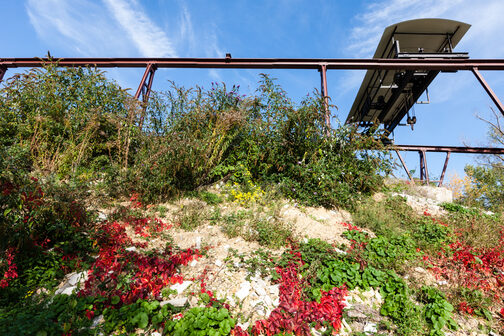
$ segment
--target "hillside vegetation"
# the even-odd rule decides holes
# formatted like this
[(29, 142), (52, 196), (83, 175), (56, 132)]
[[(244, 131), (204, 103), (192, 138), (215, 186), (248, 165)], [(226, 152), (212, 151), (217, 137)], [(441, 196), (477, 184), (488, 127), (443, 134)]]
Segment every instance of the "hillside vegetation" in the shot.
[(210, 89), (177, 87), (174, 83), (169, 91), (154, 93), (145, 107), (96, 69), (62, 69), (52, 65), (9, 78), (0, 91), (0, 335), (96, 335), (100, 334), (193, 335), (287, 335), (376, 334), (419, 335), (469, 334), (470, 329), (486, 335), (503, 331), (504, 305), (504, 233), (497, 198), (486, 198), (484, 189), (475, 198), (466, 193), (466, 204), (492, 207), (495, 214), (453, 203), (442, 204), (442, 216), (415, 212), (401, 195), (415, 190), (404, 183), (384, 183), (394, 164), (376, 137), (360, 135), (353, 127), (339, 125), (329, 130), (325, 124), (323, 100), (316, 92), (295, 105), (273, 79), (262, 74), (255, 95), (240, 95), (239, 87), (213, 83)]

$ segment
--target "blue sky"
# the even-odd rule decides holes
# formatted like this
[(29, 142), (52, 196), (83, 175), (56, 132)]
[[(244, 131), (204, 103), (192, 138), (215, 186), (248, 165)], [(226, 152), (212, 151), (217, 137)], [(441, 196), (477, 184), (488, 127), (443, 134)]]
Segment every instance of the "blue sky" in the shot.
[[(473, 25), (456, 49), (460, 51), (468, 51), (471, 58), (504, 58), (504, 36), (501, 23), (504, 12), (504, 0), (398, 0), (352, 1), (320, 0), (213, 0), (32, 0), (22, 1), (0, 0), (2, 41), (0, 45), (0, 57), (43, 57), (49, 51), (55, 57), (223, 57), (229, 52), (233, 57), (314, 58), (371, 58), (383, 31), (390, 24), (415, 18), (436, 17), (463, 21)], [(431, 105), (415, 105), (415, 112), (418, 120), (414, 132), (408, 127), (398, 127), (395, 132), (396, 144), (487, 146), (486, 124), (475, 116), (490, 118), (493, 104), (471, 72), (441, 73), (429, 88)], [(169, 79), (187, 87), (197, 85), (208, 87), (214, 81), (240, 85), (243, 94), (255, 91), (260, 72), (267, 72), (276, 79), (296, 102), (321, 84), (318, 71), (290, 70), (259, 71), (253, 70), (161, 69), (156, 72), (154, 89), (165, 89)], [(333, 110), (333, 115), (344, 121), (352, 104), (365, 71), (329, 70), (328, 75), (328, 89), (332, 102), (339, 108)], [(143, 72), (139, 69), (110, 69), (107, 74), (124, 86), (135, 90)], [(504, 77), (501, 72), (482, 72), (485, 78), (499, 97), (504, 101)], [(473, 162), (476, 157), (469, 155), (453, 154), (448, 167), (448, 176), (456, 172), (462, 175), (464, 164)], [(435, 178), (439, 176), (444, 158), (444, 154), (428, 154), (429, 171)], [(404, 153), (409, 168), (418, 170), (418, 154)], [(6, 77), (15, 73), (10, 69)]]

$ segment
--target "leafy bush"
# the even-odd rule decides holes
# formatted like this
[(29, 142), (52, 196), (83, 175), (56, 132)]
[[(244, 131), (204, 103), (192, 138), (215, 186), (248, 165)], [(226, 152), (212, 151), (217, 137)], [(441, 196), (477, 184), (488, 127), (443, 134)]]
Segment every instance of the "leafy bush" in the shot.
[(228, 335), (235, 326), (235, 320), (230, 315), (228, 310), (224, 308), (218, 309), (214, 307), (195, 307), (187, 311), (180, 320), (167, 321), (166, 326), (167, 331), (174, 336), (183, 335), (194, 335), (209, 336)]
[(110, 334), (116, 331), (125, 331), (133, 334), (137, 328), (145, 329), (149, 326), (156, 329), (161, 323), (168, 319), (173, 312), (172, 307), (168, 304), (161, 306), (159, 301), (155, 300), (149, 302), (145, 300), (140, 299), (133, 303), (128, 305), (124, 305), (118, 309), (110, 308), (105, 308), (103, 311), (103, 316), (105, 321), (102, 327), (104, 332)]
[(92, 183), (98, 194), (114, 196), (128, 194), (133, 190), (139, 193), (144, 201), (162, 200), (228, 178), (244, 186), (242, 193), (260, 191), (264, 183), (276, 182), (285, 195), (311, 205), (338, 206), (350, 206), (360, 194), (367, 194), (380, 188), (382, 177), (380, 173), (388, 171), (391, 163), (375, 139), (358, 134), (352, 127), (340, 126), (336, 129), (328, 129), (325, 123), (325, 107), (320, 95), (309, 96), (296, 107), (277, 84), (264, 74), (256, 95), (247, 98), (239, 94), (239, 87), (235, 86), (228, 90), (225, 85), (213, 84), (210, 90), (199, 88), (187, 89), (173, 85), (172, 90), (153, 94), (145, 111), (123, 90), (95, 69), (69, 68), (62, 69), (53, 64), (10, 78), (0, 93), (0, 143), (8, 147), (16, 145), (29, 154), (30, 165), (44, 176), (55, 172), (60, 178)]
[(130, 170), (130, 183), (148, 200), (166, 197), (223, 179), (231, 179), (249, 189), (260, 190), (256, 183), (270, 182), (278, 183), (284, 194), (310, 205), (347, 206), (362, 193), (366, 194), (380, 187), (382, 178), (380, 172), (389, 170), (390, 163), (384, 152), (367, 150), (379, 148), (379, 143), (372, 138), (360, 135), (352, 128), (341, 126), (335, 130), (326, 129), (323, 101), (318, 95), (306, 99), (296, 108), (287, 97), (285, 92), (268, 77), (263, 75), (257, 96), (248, 98), (239, 95), (237, 86), (228, 91), (224, 85), (214, 84), (210, 91), (174, 87), (170, 91), (156, 94), (148, 108), (141, 148), (134, 169)]
[(100, 172), (104, 165), (116, 164), (126, 168), (131, 154), (130, 148), (134, 143), (135, 128), (133, 128), (139, 110), (133, 99), (116, 84), (110, 81), (98, 70), (87, 68), (59, 68), (55, 65), (48, 65), (41, 69), (33, 69), (26, 73), (16, 75), (6, 81), (6, 85), (0, 90), (0, 144), (7, 146), (16, 144), (30, 153), (34, 168), (45, 173), (54, 172), (62, 176), (75, 175), (88, 180), (94, 172)]
[(90, 328), (92, 321), (86, 317), (86, 310), (93, 302), (93, 298), (79, 298), (74, 296), (62, 295), (53, 296), (55, 297), (39, 300), (30, 298), (17, 305), (5, 309), (0, 307), (0, 334), (5, 335), (59, 335), (77, 331), (76, 335), (93, 335), (96, 333)]
[[(391, 318), (395, 322), (398, 327), (398, 333), (402, 335), (415, 335), (421, 332), (424, 328), (424, 324), (420, 308), (415, 305), (411, 298), (411, 292), (406, 283), (392, 270), (383, 271), (372, 266), (363, 267), (362, 264), (353, 259), (351, 255), (333, 255), (331, 258), (326, 255), (322, 255), (311, 247), (308, 247), (314, 243), (309, 241), (308, 244), (299, 249), (312, 252), (305, 252), (305, 255), (311, 255), (312, 262), (311, 265), (317, 265), (315, 269), (307, 266), (303, 275), (310, 283), (310, 287), (306, 294), (313, 299), (319, 299), (322, 291), (326, 291), (338, 286), (345, 285), (348, 289), (353, 289), (357, 287), (366, 290), (372, 287), (379, 287), (384, 300), (380, 313)], [(316, 277), (311, 276), (310, 272), (316, 272)], [(363, 259), (368, 263), (370, 260)]]
[(421, 297), (426, 304), (425, 309), (425, 318), (432, 327), (430, 335), (439, 336), (445, 335), (442, 330), (446, 325), (449, 329), (456, 330), (458, 327), (457, 323), (451, 318), (451, 314), (454, 308), (451, 304), (447, 302), (445, 296), (438, 290), (436, 288), (424, 286), (421, 292)]
[(395, 197), (390, 197), (383, 201), (379, 202), (369, 199), (363, 202), (356, 207), (353, 213), (353, 220), (356, 225), (370, 229), (377, 234), (382, 236), (395, 245), (402, 245), (411, 251), (418, 247), (425, 250), (433, 251), (437, 249), (444, 243), (449, 241), (452, 229), (430, 216), (420, 216), (408, 205), (402, 197), (397, 196)]

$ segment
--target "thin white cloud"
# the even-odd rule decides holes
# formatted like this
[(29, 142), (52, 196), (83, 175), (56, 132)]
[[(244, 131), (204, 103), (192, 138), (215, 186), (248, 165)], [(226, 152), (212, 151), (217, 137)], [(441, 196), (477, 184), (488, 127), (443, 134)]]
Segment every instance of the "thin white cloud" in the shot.
[(504, 37), (501, 33), (502, 29), (501, 21), (504, 10), (504, 1), (498, 0), (475, 1), (471, 0), (398, 0), (386, 1), (380, 0), (369, 5), (364, 12), (355, 18), (356, 25), (352, 29), (350, 36), (350, 41), (347, 53), (362, 57), (372, 57), (384, 29), (388, 26), (397, 22), (413, 19), (424, 18), (444, 18), (462, 21), (473, 25), (466, 36), (462, 39), (460, 47), (467, 49), (471, 47), (471, 53), (475, 53), (480, 57), (501, 57), (504, 53)]
[[(180, 12), (178, 22), (178, 26), (179, 30), (176, 38), (174, 41), (182, 57), (209, 57), (211, 58), (224, 57), (226, 53), (220, 48), (218, 40), (218, 29), (215, 22), (201, 21), (194, 21), (186, 2), (181, 0), (179, 2)], [(211, 78), (216, 81), (222, 81), (221, 71), (216, 69), (211, 69), (207, 71)]]
[(189, 50), (193, 50), (197, 48), (196, 38), (192, 22), (192, 18), (190, 12), (185, 4), (186, 3), (181, 3), (181, 11), (179, 19), (179, 34), (177, 42), (180, 47), (184, 47)]
[[(165, 15), (165, 23), (161, 26), (152, 20), (138, 0), (103, 0), (99, 1), (91, 0), (27, 0), (26, 9), (32, 25), (38, 34), (47, 44), (49, 48), (55, 48), (84, 56), (133, 56), (137, 54), (147, 57), (224, 57), (225, 53), (219, 45), (219, 32), (217, 23), (208, 18), (201, 20), (193, 20), (189, 4), (183, 0), (179, 0), (177, 7), (170, 6), (170, 12)], [(217, 71), (212, 71), (212, 78), (220, 79)]]
[(154, 22), (152, 22), (136, 0), (104, 0), (104, 2), (117, 21), (126, 32), (140, 52), (145, 57), (176, 57), (176, 53), (172, 45), (172, 41), (168, 37), (165, 32), (158, 27)]
[(104, 11), (102, 7), (88, 0), (73, 0), (71, 3), (63, 0), (29, 0), (26, 5), (26, 9), (31, 23), (37, 33), (43, 40), (47, 41), (49, 47), (61, 46), (65, 49), (70, 49), (71, 51), (84, 56), (110, 56), (114, 53), (123, 53), (128, 50), (128, 46), (121, 42), (120, 35), (117, 28), (103, 13)]
[(390, 1), (378, 1), (373, 3), (368, 6), (365, 12), (357, 16), (356, 21), (359, 23), (352, 29), (351, 36), (351, 42), (347, 51), (354, 54), (358, 57), (372, 57), (383, 32), (386, 27), (397, 22), (413, 19), (439, 17), (444, 15), (448, 18), (453, 18), (453, 11), (463, 5), (463, 2), (472, 2), (465, 0), (394, 0)]

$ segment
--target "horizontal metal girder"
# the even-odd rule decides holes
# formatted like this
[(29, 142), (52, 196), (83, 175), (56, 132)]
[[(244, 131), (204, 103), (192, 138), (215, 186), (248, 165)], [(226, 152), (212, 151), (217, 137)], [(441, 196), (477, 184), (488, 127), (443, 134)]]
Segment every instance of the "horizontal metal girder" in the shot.
[(504, 148), (477, 147), (448, 146), (429, 146), (407, 145), (394, 145), (390, 148), (394, 150), (405, 151), (439, 152), (452, 153), (480, 154), (504, 154)]
[(285, 69), (319, 69), (322, 65), (329, 69), (362, 69), (407, 70), (437, 70), (444, 71), (471, 70), (475, 68), (482, 70), (504, 70), (504, 59), (286, 59), (264, 58), (64, 58), (58, 59), (36, 58), (0, 58), (0, 67), (10, 68), (23, 67), (40, 67), (45, 64), (56, 63), (63, 67), (69, 67), (86, 66), (103, 68), (110, 67), (122, 67), (126, 68), (137, 67), (144, 68), (151, 64), (161, 68), (216, 68)]

